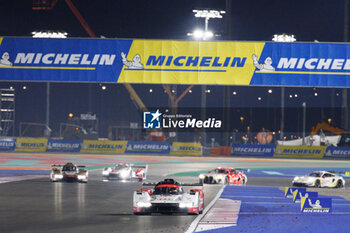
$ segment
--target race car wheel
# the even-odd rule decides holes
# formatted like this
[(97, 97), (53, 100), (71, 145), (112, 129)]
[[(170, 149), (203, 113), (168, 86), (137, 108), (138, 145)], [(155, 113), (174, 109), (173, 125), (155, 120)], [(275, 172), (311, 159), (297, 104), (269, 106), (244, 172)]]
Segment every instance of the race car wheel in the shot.
[(315, 186), (316, 188), (320, 188), (321, 187), (320, 180), (316, 180), (315, 182)]
[[(203, 201), (203, 209), (199, 211), (199, 214), (202, 214), (204, 209), (204, 198)], [(199, 210), (200, 208), (200, 203), (199, 205)]]
[(337, 183), (336, 188), (342, 188), (343, 186), (343, 182), (340, 180), (338, 180)]

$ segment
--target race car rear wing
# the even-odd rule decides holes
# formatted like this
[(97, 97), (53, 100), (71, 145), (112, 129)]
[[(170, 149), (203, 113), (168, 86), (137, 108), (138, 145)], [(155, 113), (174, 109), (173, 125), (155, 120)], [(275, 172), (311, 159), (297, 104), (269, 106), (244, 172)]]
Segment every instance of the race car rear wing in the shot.
[(148, 165), (131, 165), (129, 166), (133, 169), (144, 169), (148, 170)]
[[(179, 185), (184, 186), (203, 186), (203, 184), (199, 183), (179, 183)], [(144, 183), (141, 185), (146, 186), (155, 186), (159, 183), (150, 182), (146, 182), (148, 183)]]

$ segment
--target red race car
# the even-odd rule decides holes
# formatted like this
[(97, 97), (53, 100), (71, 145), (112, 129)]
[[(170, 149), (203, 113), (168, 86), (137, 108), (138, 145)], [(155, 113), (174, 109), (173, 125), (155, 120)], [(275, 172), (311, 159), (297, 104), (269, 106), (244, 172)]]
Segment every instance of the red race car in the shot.
[(246, 184), (247, 180), (247, 176), (243, 173), (245, 172), (249, 172), (249, 169), (246, 169), (224, 168), (219, 167), (205, 174), (200, 174), (199, 177), (199, 181), (200, 183), (211, 184), (217, 184), (221, 183), (226, 184)]

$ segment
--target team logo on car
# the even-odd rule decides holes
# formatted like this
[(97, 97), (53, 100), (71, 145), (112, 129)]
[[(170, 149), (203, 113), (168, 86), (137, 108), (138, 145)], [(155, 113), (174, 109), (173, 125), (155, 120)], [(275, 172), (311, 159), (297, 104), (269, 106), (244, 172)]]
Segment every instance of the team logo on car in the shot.
[(162, 113), (159, 112), (159, 110), (151, 112), (143, 112), (143, 128), (146, 129), (160, 129), (161, 127), (161, 117)]

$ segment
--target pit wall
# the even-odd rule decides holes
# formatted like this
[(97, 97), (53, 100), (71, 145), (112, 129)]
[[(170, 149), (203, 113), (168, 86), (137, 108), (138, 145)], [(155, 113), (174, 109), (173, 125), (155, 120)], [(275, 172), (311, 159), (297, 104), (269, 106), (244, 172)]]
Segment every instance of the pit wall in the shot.
[(202, 154), (202, 147), (200, 143), (188, 142), (158, 142), (136, 141), (110, 141), (106, 140), (102, 141), (96, 140), (61, 140), (42, 138), (10, 138), (8, 139), (0, 139), (0, 151), (31, 152), (51, 152), (84, 153), (106, 153), (110, 154), (139, 153), (165, 154), (176, 155), (192, 155), (194, 156)]

